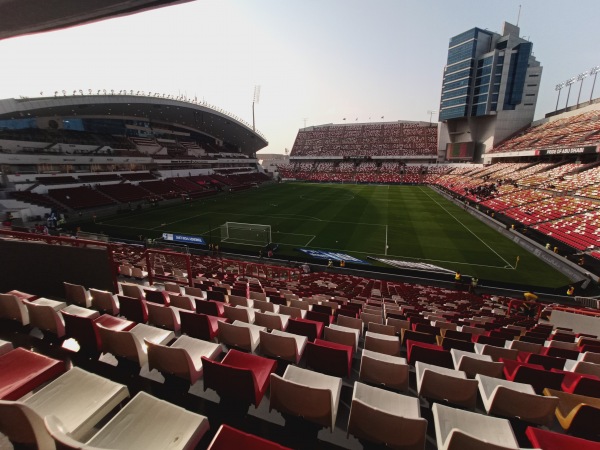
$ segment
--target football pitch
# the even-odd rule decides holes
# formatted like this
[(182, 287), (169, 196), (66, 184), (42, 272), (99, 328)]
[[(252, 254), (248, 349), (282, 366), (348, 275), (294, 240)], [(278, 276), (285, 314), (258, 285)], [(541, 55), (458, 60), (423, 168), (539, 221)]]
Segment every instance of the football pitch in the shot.
[[(305, 257), (298, 249), (318, 249), (345, 253), (375, 265), (379, 264), (368, 257), (374, 257), (428, 263), (483, 279), (553, 288), (569, 284), (568, 278), (442, 196), (426, 186), (351, 185), (287, 183), (262, 187), (203, 199), (156, 207), (100, 218), (96, 224), (82, 223), (82, 231), (102, 232), (111, 236), (136, 239), (140, 236), (153, 239), (160, 238), (163, 233), (176, 233), (203, 237), (207, 242), (218, 243), (221, 239), (221, 226), (226, 222), (271, 225), (272, 242), (279, 244), (277, 255), (291, 259)], [(230, 247), (229, 243), (223, 242), (222, 247)], [(245, 245), (246, 250), (252, 249), (252, 245)]]

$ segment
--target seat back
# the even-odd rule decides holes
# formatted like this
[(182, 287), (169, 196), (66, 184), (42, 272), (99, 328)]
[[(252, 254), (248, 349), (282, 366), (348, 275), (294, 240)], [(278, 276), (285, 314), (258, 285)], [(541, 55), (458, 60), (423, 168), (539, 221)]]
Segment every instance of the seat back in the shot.
[(276, 312), (279, 310), (278, 309), (274, 303), (269, 302), (261, 300), (254, 300), (254, 302), (253, 306), (262, 312)]
[(235, 306), (249, 306), (249, 302), (247, 298), (242, 296), (233, 295), (229, 295), (228, 297), (228, 301), (230, 305)]
[(395, 336), (396, 334), (396, 330), (394, 326), (390, 325), (386, 325), (373, 322), (368, 323), (368, 331), (391, 336)]
[(253, 351), (252, 344), (252, 338), (250, 329), (246, 327), (231, 324), (224, 322), (219, 322), (218, 326), (219, 332), (218, 334), (220, 342), (233, 347), (248, 351)]
[(147, 354), (141, 342), (133, 334), (128, 331), (122, 331), (112, 330), (104, 327), (100, 324), (97, 325), (101, 339), (103, 352), (110, 353), (115, 356), (124, 358), (135, 362), (142, 366), (147, 363)]
[(219, 304), (217, 302), (208, 300), (203, 300), (195, 299), (196, 310), (197, 312), (213, 316), (219, 317), (223, 315), (222, 308), (224, 307), (219, 308)]
[(124, 296), (136, 298), (142, 300), (144, 299), (144, 292), (141, 286), (136, 284), (128, 283), (120, 283), (121, 288)]
[(145, 289), (145, 300), (148, 302), (161, 305), (169, 305), (170, 301), (169, 297), (166, 291), (161, 291), (155, 290)]
[(400, 339), (395, 337), (395, 339), (391, 340), (379, 338), (370, 334), (365, 337), (364, 349), (385, 354), (393, 356), (400, 356), (401, 352), (401, 346)]
[(86, 290), (84, 286), (63, 282), (65, 290), (65, 298), (68, 303), (72, 303), (84, 307), (89, 308), (91, 304), (91, 299)]
[(148, 319), (148, 310), (145, 301), (138, 298), (122, 295), (117, 295), (120, 306), (120, 310), (121, 314), (129, 320), (138, 323), (147, 323)]
[(29, 325), (29, 313), (24, 303), (16, 296), (9, 294), (0, 294), (0, 318), (4, 318), (19, 321), (23, 325)]
[(348, 426), (348, 433), (360, 439), (366, 439), (372, 442), (385, 444), (392, 448), (401, 448), (405, 450), (422, 450), (425, 445), (425, 439), (427, 428), (427, 421), (422, 418), (408, 418), (397, 415), (391, 414), (378, 408), (374, 408), (359, 399), (355, 398), (352, 401), (349, 421)]
[(229, 320), (233, 321), (238, 320), (247, 323), (251, 323), (252, 321), (250, 317), (250, 313), (248, 309), (244, 308), (233, 307), (228, 305), (224, 305), (224, 314)]
[(271, 374), (270, 406), (270, 410), (275, 409), (280, 412), (298, 416), (329, 428), (333, 428), (335, 425), (334, 420), (332, 392), (328, 389), (314, 388), (287, 380), (276, 374)]
[(170, 305), (177, 308), (186, 310), (191, 311), (196, 311), (195, 303), (190, 297), (182, 295), (169, 295)]
[(183, 348), (170, 347), (158, 344), (145, 340), (145, 343), (147, 347), (149, 368), (150, 370), (155, 369), (161, 372), (177, 376), (187, 380), (192, 384), (196, 382), (199, 376), (196, 376), (193, 364), (189, 355)]
[(24, 301), (29, 313), (30, 323), (31, 325), (39, 328), (42, 330), (51, 332), (61, 339), (65, 334), (65, 330), (64, 321), (61, 315), (50, 306), (46, 305), (38, 305), (32, 302)]
[(164, 285), (165, 291), (172, 293), (181, 294), (181, 287), (179, 284), (171, 282), (165, 282)]
[(202, 357), (204, 385), (204, 389), (210, 388), (216, 391), (220, 397), (243, 403), (253, 403), (257, 407), (262, 397), (259, 393), (252, 370), (248, 368), (241, 368), (218, 362)]
[(87, 353), (98, 353), (101, 349), (101, 344), (100, 335), (94, 323), (93, 319), (63, 312), (62, 315), (65, 325), (65, 333), (67, 337), (75, 339), (79, 344), (81, 351)]
[(92, 298), (91, 302), (93, 308), (104, 313), (112, 315), (118, 315), (120, 311), (120, 307), (118, 302), (113, 294), (107, 291), (98, 290), (93, 288), (89, 290)]
[(153, 325), (165, 329), (175, 331), (179, 331), (180, 327), (180, 322), (175, 312), (171, 307), (152, 303), (148, 303), (146, 304), (148, 311), (148, 322)]
[(302, 318), (302, 310), (299, 308), (294, 307), (290, 306), (286, 306), (285, 304), (281, 304), (279, 307), (279, 313), (282, 314), (288, 315), (293, 318)]
[(195, 338), (208, 341), (212, 341), (217, 332), (218, 328), (212, 329), (207, 315), (199, 313), (195, 313), (190, 311), (180, 311), (181, 328), (180, 329), (181, 333), (189, 336)]
[(300, 356), (298, 352), (295, 339), (291, 337), (276, 335), (260, 330), (260, 351), (265, 356), (278, 358), (295, 363), (299, 362)]
[(382, 385), (396, 390), (407, 391), (409, 382), (409, 366), (406, 364), (398, 364), (374, 357), (368, 355), (364, 353), (362, 354), (359, 375), (359, 380), (371, 384)]
[(340, 315), (338, 315), (336, 323), (341, 326), (357, 329), (362, 336), (363, 333), (363, 323), (361, 319), (357, 318)]
[(283, 328), (281, 317), (277, 315), (270, 314), (266, 314), (256, 311), (255, 314), (255, 325), (263, 326), (271, 330), (274, 329), (281, 330), (282, 332)]
[(4, 401), (0, 401), (0, 431), (7, 436), (10, 441), (17, 444), (27, 445), (40, 450), (55, 450), (55, 442), (46, 430), (43, 419), (29, 407), (20, 402)]
[(204, 292), (201, 288), (188, 286), (184, 286), (184, 290), (185, 294), (191, 296), (201, 298), (206, 298), (206, 294)]

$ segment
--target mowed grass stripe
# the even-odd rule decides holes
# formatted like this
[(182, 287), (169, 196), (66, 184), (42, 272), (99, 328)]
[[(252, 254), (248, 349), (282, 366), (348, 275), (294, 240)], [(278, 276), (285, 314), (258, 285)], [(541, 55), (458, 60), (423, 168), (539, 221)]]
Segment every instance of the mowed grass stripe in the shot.
[[(140, 235), (149, 238), (159, 238), (165, 231), (185, 234), (202, 235), (215, 241), (221, 236), (218, 227), (226, 221), (272, 225), (273, 239), (281, 241), (279, 253), (292, 258), (299, 255), (296, 249), (301, 246), (343, 251), (364, 260), (368, 256), (384, 256), (387, 230), (388, 257), (437, 263), (444, 267), (480, 277), (526, 284), (530, 283), (547, 286), (568, 284), (568, 279), (462, 209), (427, 187), (415, 186), (386, 186), (288, 183), (266, 186), (256, 189), (178, 204), (142, 210), (101, 219), (99, 224), (82, 224), (83, 231), (101, 231), (123, 237), (136, 238)], [(517, 254), (521, 257), (517, 270), (512, 270)]]

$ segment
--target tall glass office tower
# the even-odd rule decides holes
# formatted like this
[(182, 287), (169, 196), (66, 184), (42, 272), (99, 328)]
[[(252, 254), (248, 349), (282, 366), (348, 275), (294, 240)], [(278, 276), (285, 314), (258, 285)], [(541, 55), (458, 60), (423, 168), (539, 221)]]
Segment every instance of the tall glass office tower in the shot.
[(440, 142), (446, 143), (471, 145), (476, 159), (481, 158), (485, 151), (528, 124), (533, 120), (541, 76), (542, 68), (532, 53), (532, 43), (519, 36), (519, 27), (504, 22), (502, 34), (476, 28), (466, 31), (451, 38), (449, 43), (447, 62), (444, 71), (439, 113), (439, 119), (442, 123)]

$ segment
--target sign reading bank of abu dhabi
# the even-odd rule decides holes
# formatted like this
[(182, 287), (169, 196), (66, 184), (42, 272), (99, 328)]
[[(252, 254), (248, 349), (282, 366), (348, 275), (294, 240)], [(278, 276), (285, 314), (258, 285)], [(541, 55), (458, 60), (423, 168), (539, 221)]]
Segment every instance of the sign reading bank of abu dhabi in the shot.
[(304, 253), (314, 258), (327, 260), (338, 261), (342, 260), (348, 263), (352, 263), (369, 265), (369, 263), (360, 259), (351, 256), (347, 254), (342, 253), (325, 251), (300, 248), (299, 250)]
[(197, 236), (183, 235), (179, 234), (163, 233), (162, 238), (166, 241), (180, 242), (183, 243), (201, 245), (205, 245), (205, 240), (201, 237)]

